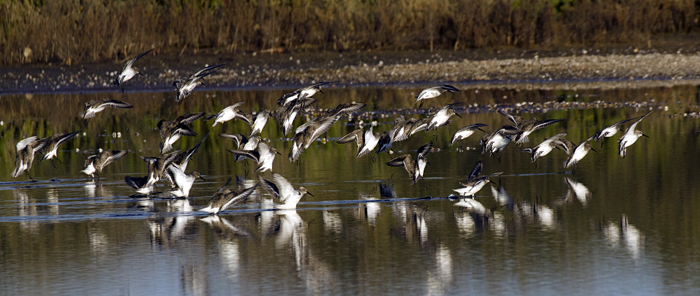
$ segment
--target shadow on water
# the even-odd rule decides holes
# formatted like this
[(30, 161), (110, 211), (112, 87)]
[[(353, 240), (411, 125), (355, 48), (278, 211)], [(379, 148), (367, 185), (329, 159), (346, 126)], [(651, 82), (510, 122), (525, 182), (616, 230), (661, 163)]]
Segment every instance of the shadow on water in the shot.
[[(520, 293), (616, 293), (623, 290), (658, 294), (670, 292), (699, 293), (697, 233), (700, 190), (694, 184), (700, 165), (698, 121), (682, 114), (697, 111), (696, 87), (570, 91), (488, 90), (469, 89), (425, 102), (428, 109), (454, 102), (465, 103), (451, 123), (434, 132), (420, 132), (405, 141), (393, 143), (394, 155), (381, 154), (356, 158), (357, 145), (334, 142), (360, 125), (375, 123), (374, 132), (389, 131), (398, 115), (419, 119), (427, 112), (411, 108), (418, 88), (330, 88), (317, 95), (319, 108), (334, 108), (338, 103), (361, 102), (368, 105), (359, 113), (342, 119), (327, 132), (328, 141), (316, 141), (302, 154), (298, 165), (286, 160), (292, 145), (273, 118), (260, 135), (283, 154), (275, 159), (273, 169), (296, 187), (305, 186), (315, 195), (303, 197), (296, 210), (276, 210), (276, 201), (260, 187), (246, 200), (213, 217), (198, 211), (228, 179), (237, 176), (229, 187), (258, 182), (253, 160), (237, 162), (228, 149), (236, 149), (233, 141), (217, 136), (221, 133), (250, 133), (250, 127), (236, 120), (212, 127), (212, 121), (197, 120), (190, 125), (198, 136), (180, 138), (174, 149), (189, 150), (210, 132), (186, 169), (200, 172), (204, 178), (195, 182), (188, 199), (134, 198), (135, 191), (123, 181), (126, 176), (146, 176), (147, 165), (139, 156), (158, 156), (159, 132), (155, 129), (157, 122), (191, 112), (213, 113), (242, 100), (244, 112), (272, 109), (285, 90), (259, 91), (197, 92), (177, 106), (169, 93), (87, 94), (0, 96), (0, 181), (0, 261), (0, 290), (8, 294), (77, 293), (115, 291), (140, 294), (153, 289), (170, 294), (235, 293), (462, 294), (468, 292), (501, 294)], [(650, 138), (640, 138), (620, 159), (615, 138), (593, 144), (594, 149), (572, 170), (562, 166), (568, 155), (558, 148), (532, 165), (529, 154), (520, 151), (560, 132), (577, 145), (602, 128), (622, 120), (642, 115), (651, 109), (656, 110), (636, 127)], [(463, 149), (449, 145), (452, 135), (462, 126), (483, 122), (488, 133), (510, 122), (495, 109), (502, 108), (526, 118), (567, 120), (531, 133), (529, 144), (507, 146), (499, 158), (480, 153), (481, 131), (462, 141)], [(29, 171), (36, 181), (22, 175), (15, 179), (10, 176), (15, 164), (15, 143), (30, 135), (45, 136), (81, 130), (80, 136), (60, 146), (56, 166), (37, 160)], [(386, 162), (400, 154), (416, 155), (416, 149), (430, 140), (437, 149), (428, 154), (424, 178), (413, 186), (405, 169), (386, 166)], [(81, 173), (87, 156), (98, 149), (131, 150), (125, 157), (106, 167), (96, 182)], [(472, 198), (450, 196), (468, 177), (476, 162), (483, 161), (482, 176), (503, 171)], [(88, 122), (77, 118), (85, 101), (108, 98), (129, 101), (134, 109), (107, 109)], [(168, 191), (169, 185), (160, 181), (155, 190)], [(317, 113), (298, 118), (295, 127)]]

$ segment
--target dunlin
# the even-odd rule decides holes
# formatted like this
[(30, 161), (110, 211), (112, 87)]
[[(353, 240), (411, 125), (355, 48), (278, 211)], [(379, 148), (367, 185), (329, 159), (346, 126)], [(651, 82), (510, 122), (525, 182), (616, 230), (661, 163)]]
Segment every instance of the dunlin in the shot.
[(273, 172), (273, 181), (265, 180), (262, 175), (258, 175), (261, 185), (267, 192), (280, 200), (282, 204), (274, 206), (279, 209), (295, 209), (298, 203), (305, 193), (314, 196), (304, 187), (300, 187), (296, 190), (289, 181), (279, 174)]

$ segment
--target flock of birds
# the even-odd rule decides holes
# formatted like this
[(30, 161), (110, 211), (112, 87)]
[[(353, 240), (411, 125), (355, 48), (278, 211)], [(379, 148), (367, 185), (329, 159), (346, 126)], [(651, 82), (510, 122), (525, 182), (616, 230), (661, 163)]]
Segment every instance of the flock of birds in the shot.
[[(216, 114), (206, 117), (204, 112), (181, 115), (172, 121), (163, 119), (156, 124), (163, 142), (159, 144), (160, 155), (153, 157), (140, 156), (148, 165), (148, 174), (142, 177), (125, 176), (125, 182), (139, 194), (162, 197), (187, 198), (196, 179), (204, 179), (197, 171), (186, 173), (188, 163), (209, 134), (204, 136), (200, 143), (186, 151), (173, 150), (173, 146), (181, 136), (197, 136), (188, 125), (196, 120), (214, 120), (212, 127), (236, 119), (242, 121), (251, 126), (251, 134), (220, 134), (219, 136), (232, 140), (238, 148), (227, 150), (235, 155), (236, 161), (251, 159), (257, 163), (258, 183), (234, 191), (227, 188), (229, 181), (215, 193), (208, 205), (199, 211), (215, 214), (236, 203), (244, 201), (259, 185), (282, 202), (275, 206), (280, 209), (294, 209), (303, 196), (311, 193), (304, 187), (296, 188), (280, 174), (273, 173), (271, 181), (264, 178), (263, 173), (272, 170), (276, 155), (281, 154), (277, 149), (265, 143), (260, 135), (271, 116), (278, 120), (282, 132), (286, 137), (293, 129), (292, 146), (287, 159), (292, 162), (298, 162), (303, 151), (329, 130), (342, 116), (360, 111), (366, 104), (354, 103), (340, 104), (335, 108), (294, 128), (295, 119), (301, 114), (307, 113), (316, 100), (313, 96), (331, 82), (320, 82), (284, 95), (276, 102), (280, 106), (274, 111), (263, 110), (247, 113), (239, 109), (243, 102), (228, 106)], [(374, 125), (359, 128), (336, 141), (341, 144), (353, 142), (357, 144), (357, 158), (376, 153), (387, 152), (394, 155), (391, 144), (405, 140), (421, 131), (429, 132), (449, 124), (452, 116), (462, 117), (454, 109), (459, 103), (447, 104), (434, 112), (429, 112), (427, 117), (419, 119), (407, 119), (402, 115), (396, 118), (392, 129), (378, 133), (373, 131)], [(570, 157), (563, 163), (564, 168), (572, 168), (592, 150), (590, 140), (600, 141), (613, 136), (622, 130), (623, 124), (634, 121), (619, 139), (619, 156), (625, 157), (626, 149), (645, 134), (635, 128), (650, 112), (642, 116), (624, 120), (603, 129), (578, 144), (566, 139), (566, 133), (561, 133), (547, 139), (536, 146), (522, 150), (532, 154), (531, 159), (533, 163), (556, 148), (565, 151)], [(450, 146), (462, 141), (478, 131), (485, 132), (480, 141), (482, 152), (500, 158), (500, 154), (512, 140), (520, 145), (529, 142), (528, 136), (535, 131), (564, 120), (560, 119), (527, 119), (498, 110), (510, 123), (490, 133), (481, 129), (487, 125), (478, 123), (460, 128), (451, 139)], [(58, 146), (76, 137), (80, 132), (56, 134), (46, 138), (32, 136), (19, 141), (16, 145), (16, 162), (12, 176), (17, 177), (30, 169), (36, 153), (41, 152), (43, 161), (57, 157)], [(414, 185), (423, 178), (428, 153), (438, 150), (431, 141), (418, 148), (415, 155), (403, 154), (386, 162), (388, 166), (405, 168)], [(472, 197), (502, 171), (485, 176), (480, 175), (484, 164), (478, 161), (465, 182), (461, 182), (462, 188), (455, 189), (467, 207), (480, 207), (479, 202)], [(87, 157), (83, 173), (98, 179), (104, 167), (126, 155), (128, 150), (105, 150), (98, 153)], [(225, 64), (219, 64), (203, 68), (182, 81), (175, 81), (176, 101), (180, 102), (208, 77)], [(81, 115), (86, 121), (108, 108), (133, 108), (131, 104), (119, 100), (107, 99), (87, 102)], [(141, 74), (133, 65), (135, 61), (147, 55), (150, 50), (126, 62), (120, 74), (114, 78), (114, 83), (124, 91), (124, 83)], [(425, 89), (416, 96), (415, 102), (421, 108), (425, 101), (439, 96), (446, 92), (453, 93), (461, 91), (451, 85), (441, 85)], [(166, 192), (156, 192), (156, 184), (163, 179), (167, 180), (172, 188)]]

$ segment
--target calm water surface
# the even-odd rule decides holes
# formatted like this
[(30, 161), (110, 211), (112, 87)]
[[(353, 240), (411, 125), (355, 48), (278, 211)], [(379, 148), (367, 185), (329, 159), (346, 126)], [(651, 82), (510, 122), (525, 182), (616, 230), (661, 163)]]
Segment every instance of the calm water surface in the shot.
[[(245, 111), (272, 109), (283, 90), (197, 92), (177, 106), (171, 93), (83, 94), (0, 96), (0, 264), (0, 294), (204, 295), (209, 294), (565, 294), (700, 294), (700, 186), (699, 122), (682, 114), (697, 111), (699, 93), (696, 87), (570, 91), (494, 90), (473, 88), (426, 103), (427, 108), (460, 101), (469, 107), (435, 133), (420, 133), (393, 146), (397, 153), (412, 153), (429, 140), (442, 150), (429, 154), (424, 180), (413, 186), (405, 170), (383, 164), (394, 156), (355, 157), (356, 144), (336, 144), (336, 139), (355, 129), (358, 122), (377, 122), (374, 132), (389, 131), (398, 113), (414, 119), (427, 116), (410, 110), (417, 88), (332, 88), (317, 96), (321, 109), (352, 101), (366, 103), (365, 114), (342, 119), (327, 132), (328, 142), (318, 141), (303, 153), (297, 166), (286, 159), (292, 144), (280, 133), (277, 121), (271, 119), (261, 135), (280, 151), (273, 168), (296, 186), (306, 186), (315, 196), (304, 196), (296, 211), (273, 211), (274, 199), (259, 188), (248, 200), (212, 217), (197, 212), (230, 177), (231, 187), (256, 181), (255, 163), (236, 162), (227, 149), (235, 149), (233, 142), (216, 136), (220, 133), (249, 133), (251, 128), (237, 120), (211, 127), (212, 121), (197, 121), (191, 125), (199, 136), (179, 140), (175, 149), (190, 149), (210, 133), (187, 168), (202, 173), (205, 179), (196, 182), (188, 200), (154, 199), (131, 196), (135, 193), (123, 180), (126, 176), (145, 176), (148, 166), (138, 156), (157, 156), (160, 138), (154, 126), (161, 119), (171, 119), (188, 112), (214, 112), (241, 100)], [(650, 138), (642, 138), (629, 149), (626, 159), (617, 156), (617, 136), (592, 145), (596, 149), (580, 162), (574, 175), (561, 167), (567, 155), (558, 149), (532, 165), (529, 154), (519, 151), (555, 134), (567, 131), (569, 139), (578, 144), (600, 129), (623, 119), (643, 115), (651, 109), (656, 110), (637, 126)], [(511, 142), (499, 159), (480, 154), (479, 133), (463, 141), (463, 146), (477, 148), (461, 152), (448, 144), (454, 132), (467, 124), (484, 123), (488, 132), (510, 122), (494, 111), (496, 106), (528, 111), (522, 117), (567, 120), (531, 134), (529, 144), (518, 147)], [(12, 179), (16, 142), (28, 136), (77, 131), (85, 134), (62, 146), (57, 161), (35, 162), (30, 172), (36, 183), (24, 175)], [(488, 210), (484, 215), (455, 206), (458, 200), (448, 198), (481, 159), (485, 173), (505, 172), (475, 196)], [(86, 156), (98, 149), (129, 149), (132, 153), (107, 167), (98, 183), (81, 174)], [(108, 109), (89, 122), (77, 118), (85, 101), (110, 97), (133, 103), (134, 109)]]

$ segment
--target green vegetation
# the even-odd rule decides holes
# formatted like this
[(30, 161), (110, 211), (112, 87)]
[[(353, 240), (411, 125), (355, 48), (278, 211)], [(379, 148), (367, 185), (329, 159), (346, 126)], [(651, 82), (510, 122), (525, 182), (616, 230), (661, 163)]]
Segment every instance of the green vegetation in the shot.
[(0, 0), (0, 64), (11, 64), (37, 62), (58, 62), (67, 64), (125, 57), (155, 47), (164, 52), (177, 53), (212, 48), (216, 52), (298, 50), (355, 50), (452, 49), (495, 47), (547, 47), (614, 42), (646, 42), (653, 34), (688, 32), (698, 27), (698, 9), (691, 0), (631, 0), (609, 1), (583, 0), (409, 0), (398, 1), (378, 0), (269, 0), (265, 1), (203, 0), (123, 0), (119, 1), (97, 0)]

